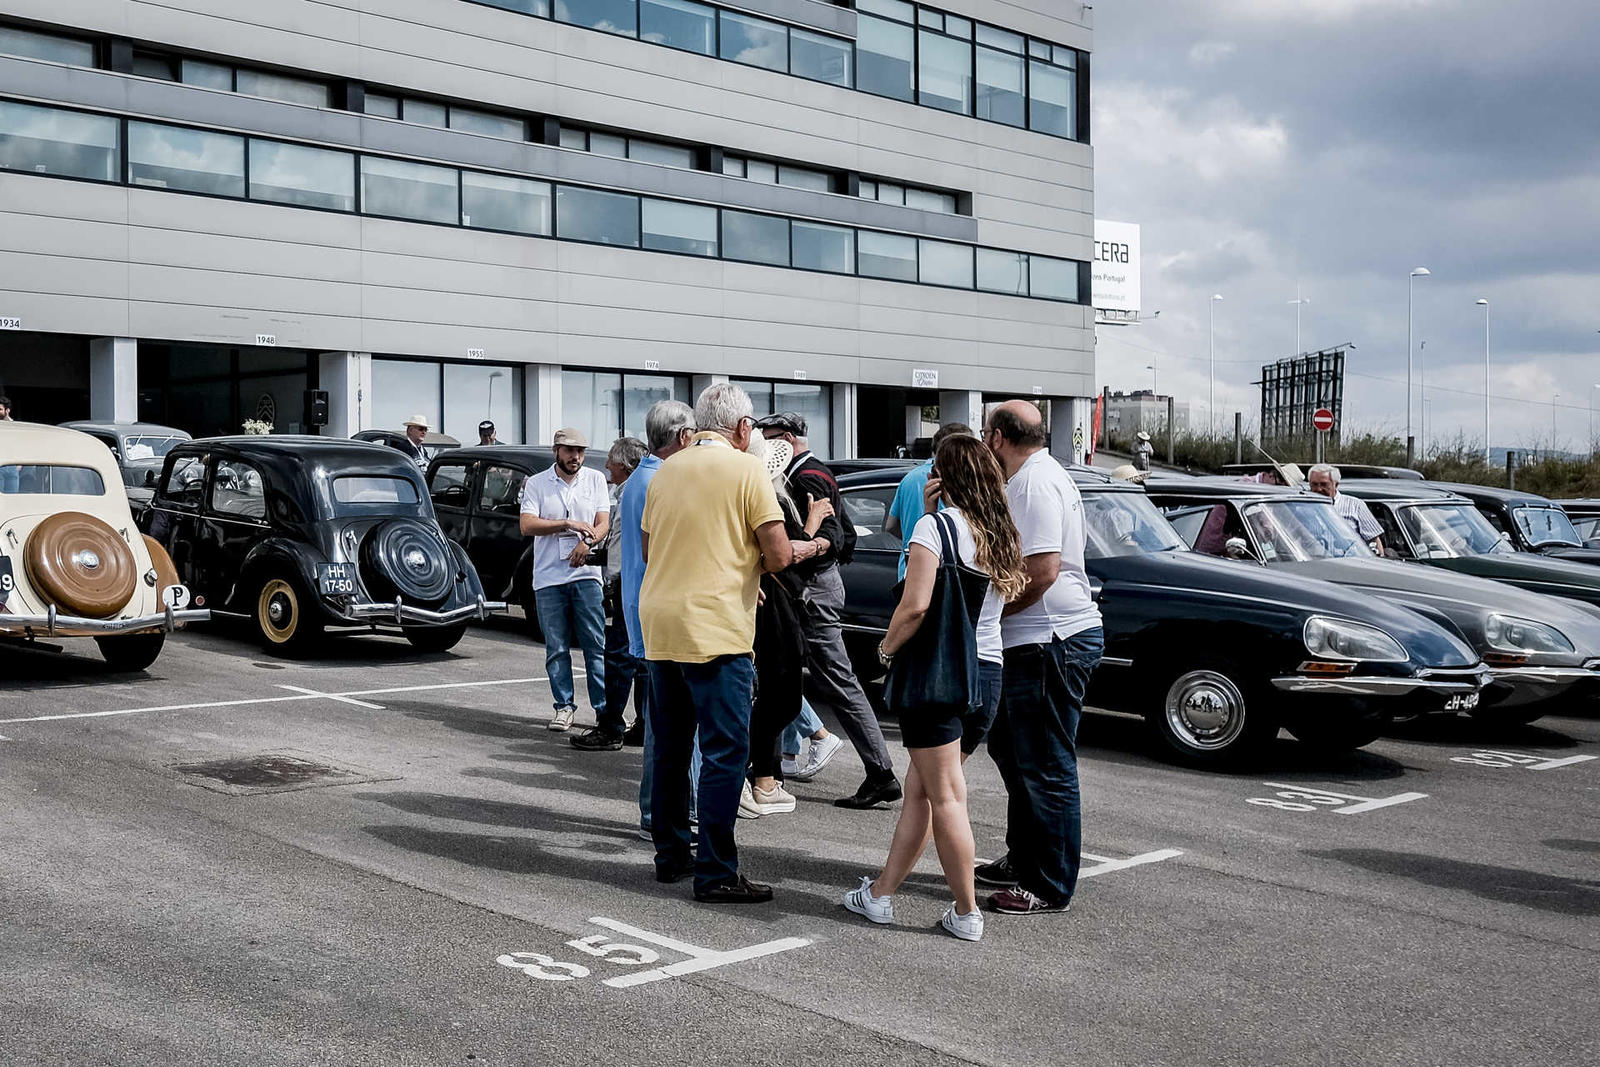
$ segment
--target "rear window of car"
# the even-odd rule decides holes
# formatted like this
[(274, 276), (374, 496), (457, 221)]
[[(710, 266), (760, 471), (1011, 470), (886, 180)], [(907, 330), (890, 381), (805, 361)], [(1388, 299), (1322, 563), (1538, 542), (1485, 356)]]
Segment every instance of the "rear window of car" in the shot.
[(51, 495), (102, 496), (106, 493), (104, 482), (99, 472), (91, 468), (74, 466), (35, 464), (0, 464), (0, 494), (30, 494)]
[(355, 505), (392, 504), (413, 505), (420, 500), (414, 483), (407, 479), (389, 476), (367, 475), (345, 475), (335, 477), (331, 483), (335, 503)]

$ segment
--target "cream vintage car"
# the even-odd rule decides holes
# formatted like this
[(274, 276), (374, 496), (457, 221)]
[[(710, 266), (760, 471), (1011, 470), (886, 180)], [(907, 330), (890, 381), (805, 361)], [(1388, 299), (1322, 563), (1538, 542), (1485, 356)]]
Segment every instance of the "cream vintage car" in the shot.
[(105, 444), (84, 433), (59, 427), (0, 421), (0, 638), (25, 640), (87, 636), (96, 640), (107, 663), (115, 670), (136, 671), (148, 667), (159, 655), (167, 633), (184, 623), (209, 619), (209, 610), (187, 609), (188, 596), (164, 547), (137, 530), (116, 460)]

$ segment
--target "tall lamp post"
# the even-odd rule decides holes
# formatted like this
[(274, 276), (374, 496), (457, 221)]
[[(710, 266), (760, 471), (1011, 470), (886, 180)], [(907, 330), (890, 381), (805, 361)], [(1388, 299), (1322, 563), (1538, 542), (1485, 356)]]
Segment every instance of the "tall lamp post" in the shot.
[(1594, 401), (1594, 390), (1600, 389), (1600, 383), (1592, 385), (1589, 397), (1589, 426), (1591, 455), (1597, 450), (1594, 427), (1594, 416), (1595, 412)]
[(1214, 311), (1216, 302), (1223, 300), (1222, 295), (1213, 293), (1209, 301), (1208, 333), (1208, 436), (1215, 436), (1214, 394), (1215, 390), (1214, 357)]
[(1407, 461), (1409, 465), (1413, 460), (1413, 450), (1414, 438), (1412, 428), (1413, 402), (1412, 395), (1414, 298), (1414, 284), (1416, 277), (1430, 277), (1431, 273), (1426, 267), (1420, 266), (1411, 270), (1408, 282), (1407, 372), (1407, 413), (1406, 424), (1407, 446)]
[(1296, 307), (1296, 342), (1295, 355), (1299, 355), (1303, 350), (1301, 336), (1301, 313), (1303, 306), (1311, 302), (1310, 298), (1301, 298), (1297, 285), (1297, 299), (1287, 302), (1291, 305)]
[(1559, 401), (1561, 394), (1555, 391), (1552, 398), (1552, 439), (1550, 453), (1553, 455), (1556, 449), (1556, 443), (1558, 435), (1558, 413)]
[(1479, 298), (1475, 304), (1484, 308), (1484, 329), (1485, 377), (1484, 419), (1484, 458), (1486, 467), (1490, 464), (1490, 360), (1489, 304), (1487, 299)]

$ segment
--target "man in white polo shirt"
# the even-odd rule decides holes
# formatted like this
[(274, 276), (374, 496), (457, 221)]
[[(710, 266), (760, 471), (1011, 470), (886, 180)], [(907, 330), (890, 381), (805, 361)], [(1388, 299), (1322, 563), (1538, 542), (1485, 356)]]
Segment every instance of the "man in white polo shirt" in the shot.
[(522, 535), (535, 538), (532, 578), (538, 620), (546, 645), (546, 668), (553, 695), (554, 715), (548, 729), (560, 732), (570, 729), (576, 710), (570, 651), (574, 643), (583, 651), (590, 703), (598, 719), (606, 704), (604, 653), (605, 646), (602, 569), (585, 563), (591, 549), (603, 541), (609, 524), (610, 506), (604, 473), (583, 465), (588, 441), (577, 429), (564, 428), (554, 434), (555, 464), (525, 479), (520, 503)]
[(1085, 530), (1082, 499), (1070, 476), (1045, 449), (1045, 435), (1038, 407), (1017, 399), (997, 407), (987, 422), (983, 437), (1007, 476), (1007, 497), (1018, 532), (1028, 582), (1022, 594), (1004, 608), (1001, 627), (1004, 652), (1002, 699), (988, 745), (1008, 790), (1007, 857), (977, 868), (977, 881), (1002, 888), (988, 898), (991, 908), (1001, 913), (1032, 914), (1066, 911), (1076, 886), (1081, 860), (1081, 813), (1075, 739), (1086, 687), (1103, 651), (1103, 630), (1084, 566)]

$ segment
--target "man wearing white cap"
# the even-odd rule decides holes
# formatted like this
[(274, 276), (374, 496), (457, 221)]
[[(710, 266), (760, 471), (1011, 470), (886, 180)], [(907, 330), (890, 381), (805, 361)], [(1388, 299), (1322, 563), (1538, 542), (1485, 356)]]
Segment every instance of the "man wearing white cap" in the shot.
[(406, 437), (403, 441), (396, 443), (395, 447), (410, 457), (421, 467), (426, 468), (429, 459), (422, 450), (422, 443), (430, 429), (427, 417), (421, 414), (414, 414), (402, 424)]
[(554, 715), (548, 729), (562, 733), (570, 729), (576, 709), (570, 650), (575, 642), (584, 654), (588, 695), (597, 718), (607, 705), (605, 682), (605, 629), (601, 567), (585, 564), (590, 551), (605, 539), (610, 517), (610, 503), (604, 474), (583, 464), (588, 442), (579, 430), (564, 427), (554, 434), (555, 464), (525, 479), (520, 500), (522, 535), (535, 538), (532, 577), (538, 620), (545, 639), (547, 675), (552, 689)]

